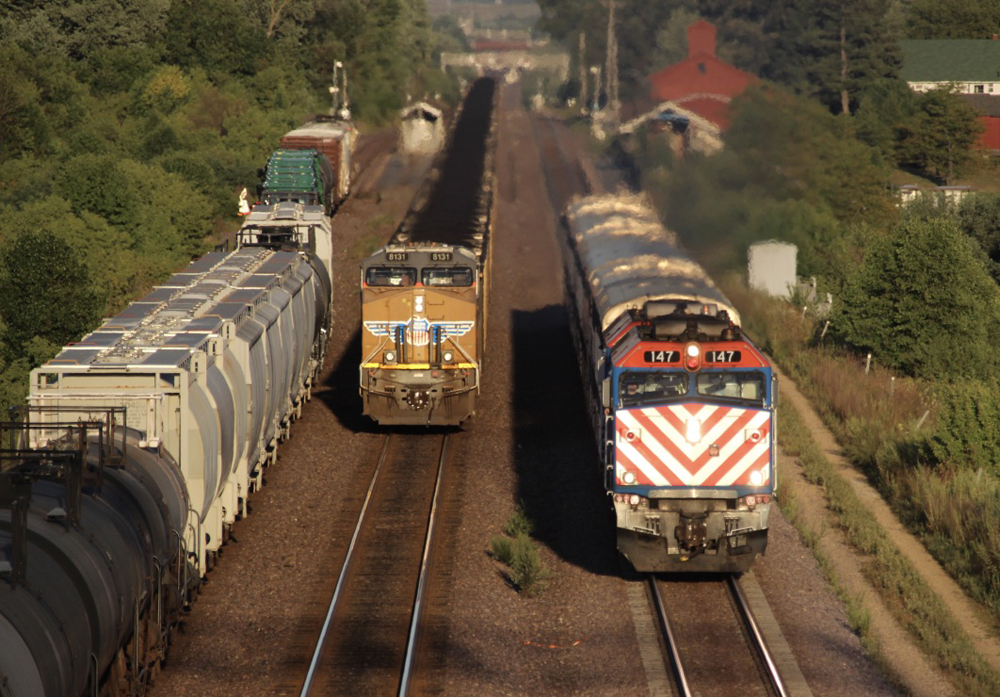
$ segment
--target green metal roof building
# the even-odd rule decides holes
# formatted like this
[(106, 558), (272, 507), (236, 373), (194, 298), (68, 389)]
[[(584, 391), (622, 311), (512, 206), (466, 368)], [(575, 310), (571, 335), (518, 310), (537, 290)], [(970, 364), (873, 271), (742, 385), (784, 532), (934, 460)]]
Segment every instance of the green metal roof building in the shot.
[(903, 55), (903, 65), (900, 76), (916, 91), (923, 92), (954, 82), (958, 87), (958, 92), (968, 94), (1000, 94), (1000, 40), (973, 40), (935, 39), (931, 40), (903, 40), (899, 42)]

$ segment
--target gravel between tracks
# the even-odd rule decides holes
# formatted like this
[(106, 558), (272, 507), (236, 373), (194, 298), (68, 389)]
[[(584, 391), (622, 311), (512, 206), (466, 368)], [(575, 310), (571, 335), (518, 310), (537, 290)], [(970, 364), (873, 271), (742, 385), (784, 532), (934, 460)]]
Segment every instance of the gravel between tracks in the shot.
[[(470, 427), (467, 495), (456, 560), (444, 693), (456, 695), (643, 695), (647, 690), (626, 590), (635, 579), (622, 578), (613, 549), (614, 542), (596, 468), (562, 298), (555, 230), (557, 216), (548, 200), (527, 115), (517, 106), (517, 91), (507, 87), (497, 160), (498, 196), (493, 242), (494, 266), (484, 393)], [(374, 242), (386, 240), (406, 209), (419, 176), (403, 177), (394, 169), (391, 189), (361, 191), (340, 209), (333, 225), (339, 244), (335, 328), (323, 381), (267, 477), (267, 485), (251, 499), (253, 513), (235, 527), (236, 543), (230, 543), (173, 645), (153, 695), (265, 695), (277, 692), (291, 670), (303, 669), (293, 644), (311, 608), (304, 589), (330, 570), (324, 560), (330, 546), (326, 523), (342, 492), (369, 462), (378, 442), (377, 430), (361, 418), (357, 389), (358, 263)], [(792, 527), (779, 514), (772, 517), (769, 550), (754, 569), (815, 695), (890, 694), (894, 691), (864, 654), (840, 604)], [(520, 597), (505, 583), (502, 567), (487, 554), (490, 542), (520, 500), (536, 524), (543, 561), (554, 572), (548, 588), (538, 597)]]

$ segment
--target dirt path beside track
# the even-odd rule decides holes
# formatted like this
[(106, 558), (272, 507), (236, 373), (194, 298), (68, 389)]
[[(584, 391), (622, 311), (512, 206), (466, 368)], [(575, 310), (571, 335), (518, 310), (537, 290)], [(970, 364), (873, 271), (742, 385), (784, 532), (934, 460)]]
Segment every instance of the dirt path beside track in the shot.
[[(798, 502), (800, 521), (818, 537), (819, 552), (828, 559), (841, 584), (852, 595), (862, 597), (872, 616), (872, 632), (881, 646), (885, 661), (908, 691), (915, 695), (955, 694), (954, 688), (917, 648), (905, 631), (894, 619), (862, 572), (864, 558), (846, 540), (843, 532), (831, 523), (823, 489), (807, 481), (796, 463), (786, 470), (795, 473), (782, 484)], [(863, 474), (847, 461), (834, 437), (804, 396), (785, 374), (778, 370), (782, 397), (789, 400), (799, 414), (818, 446), (840, 476), (845, 479), (903, 555), (908, 559), (968, 634), (986, 661), (996, 670), (1000, 670), (1000, 643), (982, 620), (984, 611), (973, 602), (927, 551), (921, 542), (906, 530), (877, 491), (872, 487)]]

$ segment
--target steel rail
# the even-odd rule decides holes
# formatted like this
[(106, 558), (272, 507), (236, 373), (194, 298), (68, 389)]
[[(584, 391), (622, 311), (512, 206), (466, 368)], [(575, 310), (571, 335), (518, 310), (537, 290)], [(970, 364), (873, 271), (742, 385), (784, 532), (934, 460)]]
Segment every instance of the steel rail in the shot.
[(646, 578), (651, 592), (661, 633), (667, 649), (671, 672), (673, 673), (680, 697), (691, 697), (692, 694), (677, 646), (675, 638), (668, 619), (664, 603), (654, 574), (649, 574)]
[(387, 455), (391, 434), (385, 436), (381, 452), (369, 486), (364, 501), (338, 580), (333, 596), (329, 605), (324, 623), (321, 630), (301, 692), (299, 697), (307, 697), (319, 666), (321, 656), (337, 605), (359, 536), (365, 522), (368, 508), (379, 475)]
[(437, 513), (438, 502), (443, 476), (449, 441), (449, 435), (443, 436), (435, 484), (428, 521), (418, 583), (411, 618), (403, 670), (398, 693), (400, 697), (407, 695), (411, 678), (416, 647), (417, 635), (423, 603), (423, 599), (429, 568), (429, 560), (433, 542), (433, 537)]
[(778, 670), (777, 665), (765, 641), (762, 633), (735, 575), (728, 575), (726, 580), (728, 589), (735, 601), (744, 622), (750, 634), (751, 641), (762, 662), (772, 689), (780, 697), (788, 697), (788, 693)]

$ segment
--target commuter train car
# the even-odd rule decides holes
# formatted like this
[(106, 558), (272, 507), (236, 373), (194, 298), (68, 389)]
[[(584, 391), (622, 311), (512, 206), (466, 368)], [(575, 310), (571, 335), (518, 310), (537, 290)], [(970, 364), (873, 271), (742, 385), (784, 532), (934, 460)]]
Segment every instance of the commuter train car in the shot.
[(615, 510), (618, 549), (639, 572), (743, 572), (766, 550), (770, 502), (776, 491), (775, 428), (776, 383), (768, 360), (740, 330), (738, 313), (695, 262), (688, 258), (642, 196), (604, 195), (575, 198), (567, 208), (561, 237), (568, 308), (606, 488)]
[(360, 387), (364, 413), (383, 425), (458, 425), (473, 414), (481, 383), (484, 353), (489, 283), (496, 84), (492, 78), (482, 78), (471, 85), (448, 139), (448, 145), (390, 243), (363, 262), (361, 270), (362, 344)]
[(262, 483), (262, 469), (275, 460), (277, 447), (300, 412), (322, 364), (331, 315), (331, 227), (321, 208), (286, 202), (256, 211), (241, 234), (243, 246), (232, 252), (210, 252), (31, 373), (29, 401), (20, 420), (0, 428), (5, 435), (0, 464), (0, 694), (28, 695), (139, 694), (158, 668), (179, 613), (214, 560), (234, 521), (246, 512), (246, 497)]

